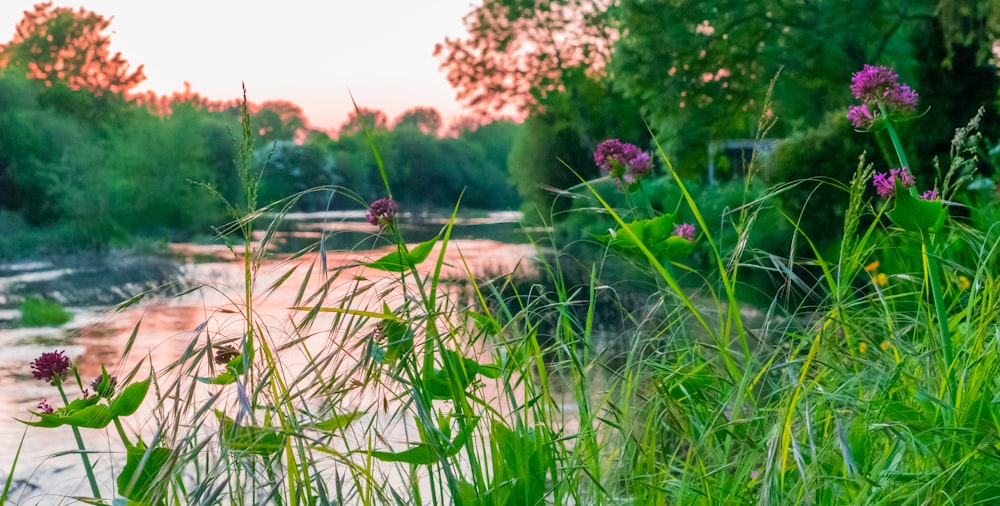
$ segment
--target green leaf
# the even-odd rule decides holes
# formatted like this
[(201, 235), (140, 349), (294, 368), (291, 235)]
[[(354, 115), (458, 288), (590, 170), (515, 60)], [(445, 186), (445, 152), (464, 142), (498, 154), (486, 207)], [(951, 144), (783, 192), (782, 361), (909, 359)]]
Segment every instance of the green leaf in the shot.
[(439, 238), (436, 237), (428, 241), (421, 243), (404, 255), (402, 248), (388, 254), (373, 262), (363, 262), (362, 264), (368, 267), (389, 272), (402, 272), (408, 270), (413, 267), (422, 262), (427, 258)]
[(467, 442), (469, 437), (476, 427), (476, 423), (469, 423), (459, 433), (454, 440), (437, 448), (427, 443), (420, 443), (406, 450), (400, 452), (378, 451), (371, 451), (370, 455), (384, 462), (399, 462), (420, 465), (432, 464), (443, 458), (455, 456)]
[(363, 415), (367, 413), (367, 411), (356, 410), (351, 412), (336, 415), (326, 420), (314, 424), (315, 429), (325, 431), (334, 431), (345, 427)]
[(140, 441), (135, 445), (126, 447), (127, 460), (117, 479), (118, 494), (131, 500), (126, 504), (138, 504), (130, 502), (139, 501), (139, 505), (154, 493), (158, 487), (163, 487), (165, 482), (160, 475), (167, 463), (171, 460), (172, 450), (162, 447), (148, 448)]
[(147, 394), (150, 383), (150, 377), (146, 380), (128, 385), (117, 397), (110, 401), (110, 410), (113, 416), (128, 416), (133, 414), (141, 404)]
[(223, 385), (235, 383), (236, 377), (232, 373), (228, 372), (223, 372), (213, 378), (203, 377), (199, 377), (198, 380), (199, 381), (206, 384), (212, 384)]
[(221, 427), (220, 432), (223, 446), (233, 450), (245, 452), (263, 456), (267, 456), (278, 452), (285, 447), (285, 436), (274, 429), (250, 426), (237, 425), (229, 418), (220, 412), (216, 411), (217, 416), (220, 420)]
[(914, 196), (897, 181), (893, 209), (886, 213), (894, 224), (905, 230), (915, 232), (935, 232), (943, 226), (946, 214), (943, 204), (940, 200), (925, 200)]

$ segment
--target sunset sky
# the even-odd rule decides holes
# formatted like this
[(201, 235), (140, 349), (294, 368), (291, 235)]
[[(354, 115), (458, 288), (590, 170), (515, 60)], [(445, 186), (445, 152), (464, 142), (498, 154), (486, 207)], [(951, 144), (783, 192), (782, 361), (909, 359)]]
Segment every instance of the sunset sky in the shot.
[[(446, 119), (463, 113), (433, 54), (434, 45), (446, 38), (465, 35), (461, 18), (473, 8), (474, 0), (336, 0), (322, 1), (291, 0), (259, 4), (230, 0), (175, 0), (167, 3), (129, 0), (79, 0), (54, 3), (58, 6), (79, 7), (113, 18), (109, 29), (113, 51), (118, 52), (135, 67), (143, 63), (146, 80), (137, 89), (166, 94), (183, 90), (185, 81), (191, 82), (191, 90), (212, 99), (238, 98), (241, 93), (241, 81), (246, 83), (249, 101), (258, 103), (274, 99), (286, 99), (301, 106), (313, 128), (334, 129), (343, 123), (352, 107), (349, 90), (361, 106), (384, 110), (391, 120), (412, 106), (434, 106)], [(0, 43), (11, 41), (16, 24), (38, 0), (1, 0), (0, 5)]]

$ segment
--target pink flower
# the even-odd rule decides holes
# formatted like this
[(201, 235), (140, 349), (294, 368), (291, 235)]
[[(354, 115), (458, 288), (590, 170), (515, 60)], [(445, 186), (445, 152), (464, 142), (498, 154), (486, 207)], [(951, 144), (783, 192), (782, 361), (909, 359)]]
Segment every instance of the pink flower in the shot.
[(45, 399), (43, 399), (38, 403), (37, 408), (38, 412), (45, 414), (54, 414), (54, 409), (49, 405)]
[(880, 104), (884, 108), (887, 116), (894, 117), (907, 117), (915, 113), (918, 102), (918, 94), (908, 86), (898, 82), (899, 75), (892, 68), (883, 66), (874, 66), (865, 64), (861, 71), (856, 72), (853, 76), (850, 88), (854, 97), (862, 101), (862, 105), (850, 107), (847, 117), (857, 129), (867, 129), (872, 127), (881, 114)]
[(873, 184), (879, 196), (886, 199), (893, 196), (895, 191), (895, 181), (898, 176), (901, 185), (905, 188), (909, 188), (915, 186), (915, 179), (906, 167), (895, 169), (891, 169), (889, 173), (876, 173), (873, 178)]
[(680, 237), (689, 241), (694, 241), (696, 231), (694, 226), (686, 223), (682, 223), (674, 226), (673, 236)]
[(930, 201), (937, 200), (941, 197), (937, 189), (931, 189), (933, 190), (928, 190), (923, 193), (920, 197), (921, 199)]

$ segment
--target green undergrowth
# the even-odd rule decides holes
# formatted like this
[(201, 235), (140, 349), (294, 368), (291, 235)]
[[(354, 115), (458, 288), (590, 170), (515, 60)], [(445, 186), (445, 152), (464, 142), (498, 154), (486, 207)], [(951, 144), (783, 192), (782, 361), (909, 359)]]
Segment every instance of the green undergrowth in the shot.
[[(87, 502), (98, 504), (448, 504), (469, 505), (830, 504), (989, 504), (1000, 499), (1000, 425), (998, 421), (1000, 318), (996, 234), (950, 218), (933, 230), (898, 226), (868, 190), (875, 169), (862, 160), (850, 182), (811, 181), (845, 194), (849, 203), (835, 251), (820, 250), (798, 225), (800, 213), (780, 212), (781, 226), (798, 232), (790, 250), (767, 251), (747, 238), (773, 214), (773, 199), (802, 181), (760, 191), (750, 169), (741, 206), (725, 211), (723, 236), (661, 150), (678, 213), (639, 215), (610, 199), (621, 187), (583, 180), (572, 192), (591, 203), (576, 209), (612, 223), (591, 263), (582, 267), (556, 234), (537, 240), (538, 258), (514, 272), (482, 275), (451, 241), (453, 218), (430, 240), (413, 244), (399, 233), (395, 213), (372, 202), (373, 230), (395, 244), (376, 257), (332, 265), (322, 240), (276, 267), (264, 254), (281, 218), (299, 195), (263, 206), (255, 198), (260, 175), (251, 170), (252, 138), (245, 113), (237, 163), (246, 200), (227, 204), (234, 220), (219, 231), (243, 262), (243, 283), (237, 287), (204, 285), (230, 302), (210, 309), (178, 359), (162, 369), (125, 371), (113, 384), (105, 373), (102, 398), (34, 418), (39, 426), (84, 428), (93, 455), (119, 462), (112, 477), (102, 476)], [(750, 308), (740, 296), (762, 272), (787, 290)], [(670, 231), (687, 215), (699, 232), (693, 240), (677, 241)], [(120, 423), (143, 398), (147, 414), (130, 435)], [(310, 189), (366, 205), (364, 199), (340, 187)], [(124, 440), (124, 453), (102, 454), (100, 438)], [(26, 490), (8, 495), (16, 503), (30, 504), (38, 497)], [(288, 293), (281, 315), (263, 310)], [(122, 355), (127, 357), (142, 329), (140, 322)], [(684, 261), (693, 252), (701, 258), (697, 270)], [(380, 163), (388, 199), (392, 185)], [(604, 269), (622, 262), (632, 269)], [(43, 437), (34, 426), (26, 438)]]

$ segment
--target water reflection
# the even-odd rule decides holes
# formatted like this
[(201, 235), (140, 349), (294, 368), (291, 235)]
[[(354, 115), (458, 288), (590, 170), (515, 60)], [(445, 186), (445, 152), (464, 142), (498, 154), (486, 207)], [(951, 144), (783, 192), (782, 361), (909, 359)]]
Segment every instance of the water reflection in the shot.
[[(15, 418), (27, 419), (40, 400), (58, 396), (54, 388), (31, 377), (28, 363), (43, 352), (61, 348), (74, 361), (85, 384), (98, 375), (103, 364), (113, 374), (124, 374), (138, 366), (137, 380), (145, 378), (150, 367), (161, 370), (197, 345), (239, 339), (242, 333), (242, 262), (217, 260), (233, 256), (229, 251), (190, 245), (179, 245), (175, 251), (192, 262), (183, 266), (182, 275), (188, 286), (202, 286), (182, 296), (150, 298), (116, 313), (106, 313), (99, 307), (73, 306), (74, 319), (61, 328), (0, 330), (0, 438), (0, 477), (8, 474), (17, 446), (25, 440), (15, 473), (14, 501), (24, 498), (45, 503), (43, 493), (56, 497), (88, 493), (78, 455), (48, 456), (77, 447), (68, 428), (26, 430)], [(369, 251), (330, 251), (322, 258), (314, 254), (291, 259), (277, 255), (262, 265), (255, 289), (254, 305), (258, 322), (276, 336), (293, 336), (303, 332), (290, 317), (289, 307), (303, 304), (299, 294), (317, 291), (326, 278), (338, 277), (326, 293), (327, 306), (350, 298), (352, 308), (379, 312), (384, 302), (395, 308), (403, 303), (405, 295), (394, 290), (398, 274), (387, 280), (378, 272), (358, 266), (359, 261), (371, 261), (391, 251), (392, 246), (381, 246)], [(465, 278), (467, 268), (479, 273), (499, 274), (527, 267), (536, 250), (530, 245), (484, 240), (455, 239), (449, 244), (442, 277)], [(332, 354), (340, 347), (349, 352), (343, 356), (359, 353), (356, 344), (340, 343), (332, 330), (334, 315), (320, 314), (299, 347), (285, 349), (280, 362), (283, 370), (296, 371), (309, 361), (298, 350), (308, 347), (315, 355)], [(373, 442), (371, 432), (359, 431), (351, 444), (399, 448), (412, 434), (412, 419), (385, 420), (386, 412), (375, 409), (359, 425), (384, 424), (389, 438)], [(103, 490), (114, 490), (111, 454), (121, 454), (120, 442), (101, 431), (84, 430), (85, 442), (96, 451), (95, 465)], [(329, 222), (302, 220), (299, 226), (283, 235), (285, 245), (316, 238), (295, 235), (318, 232), (327, 239), (352, 232), (346, 220), (333, 227)], [(155, 429), (148, 404), (143, 410), (126, 421), (126, 430), (151, 434)], [(352, 407), (379, 406), (397, 402), (373, 389), (348, 401)], [(188, 370), (171, 373), (211, 376), (214, 372), (208, 359)], [(500, 397), (499, 385), (487, 385), (484, 397)], [(198, 394), (206, 396), (219, 387), (205, 386)], [(350, 371), (350, 361), (337, 365), (338, 371)], [(441, 227), (427, 224), (429, 238)], [(430, 274), (431, 264), (420, 268), (422, 275)], [(310, 265), (315, 270), (308, 280), (304, 276)], [(320, 275), (324, 259), (328, 276)], [(166, 383), (177, 376), (167, 375), (161, 379)], [(292, 276), (284, 277), (291, 268), (297, 269)]]

